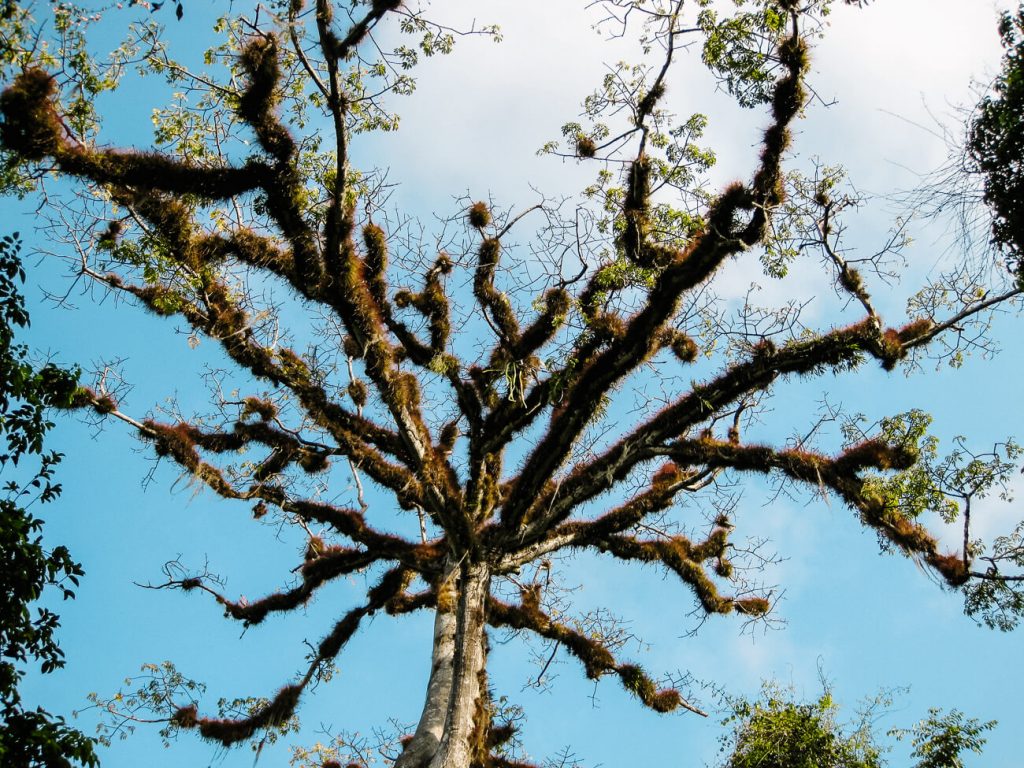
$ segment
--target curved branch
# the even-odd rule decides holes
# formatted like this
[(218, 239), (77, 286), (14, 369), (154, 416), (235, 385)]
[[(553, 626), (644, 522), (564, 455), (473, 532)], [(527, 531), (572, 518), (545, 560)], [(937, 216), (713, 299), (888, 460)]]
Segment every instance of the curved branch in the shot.
[(334, 659), (359, 627), (363, 618), (386, 606), (388, 602), (403, 592), (408, 584), (411, 573), (401, 568), (396, 568), (385, 573), (375, 586), (369, 590), (367, 603), (363, 606), (350, 610), (320, 642), (315, 656), (308, 670), (299, 683), (286, 686), (266, 705), (249, 717), (242, 719), (221, 719), (199, 718), (195, 705), (179, 708), (171, 720), (181, 728), (196, 728), (203, 738), (228, 746), (247, 740), (260, 730), (276, 727), (293, 716), (303, 691), (323, 664)]
[(528, 630), (562, 645), (583, 664), (587, 677), (596, 680), (608, 672), (618, 675), (624, 687), (636, 696), (647, 706), (659, 712), (669, 712), (681, 707), (706, 717), (704, 712), (685, 701), (675, 688), (657, 689), (653, 681), (637, 666), (618, 663), (610, 651), (599, 641), (586, 636), (553, 619), (541, 610), (539, 589), (523, 590), (522, 601), (519, 605), (510, 604), (490, 596), (487, 601), (487, 621), (492, 627)]

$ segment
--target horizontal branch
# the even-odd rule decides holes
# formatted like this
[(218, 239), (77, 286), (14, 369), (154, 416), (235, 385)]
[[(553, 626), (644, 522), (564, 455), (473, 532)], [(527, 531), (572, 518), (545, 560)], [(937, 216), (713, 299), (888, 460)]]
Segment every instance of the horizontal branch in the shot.
[(333, 660), (358, 629), (363, 618), (387, 606), (389, 601), (403, 593), (409, 582), (411, 574), (402, 568), (395, 568), (385, 573), (373, 588), (369, 589), (367, 603), (346, 613), (321, 641), (307, 672), (299, 683), (285, 686), (270, 702), (249, 717), (240, 719), (221, 719), (199, 718), (195, 704), (179, 708), (171, 721), (182, 729), (196, 728), (202, 737), (227, 747), (250, 738), (258, 731), (278, 726), (293, 716), (303, 691), (323, 664)]
[(654, 540), (641, 540), (625, 535), (615, 535), (591, 542), (589, 546), (608, 553), (622, 560), (661, 564), (677, 576), (692, 589), (702, 608), (707, 614), (728, 614), (734, 611), (750, 616), (757, 617), (767, 614), (771, 607), (769, 601), (762, 597), (734, 598), (722, 596), (702, 565), (704, 561), (711, 559), (724, 561), (728, 539), (728, 528), (716, 526), (705, 541), (695, 544), (686, 537), (680, 535)]
[(544, 535), (586, 501), (601, 494), (626, 477), (639, 463), (664, 454), (664, 446), (748, 395), (768, 388), (777, 377), (786, 374), (807, 375), (830, 369), (853, 368), (866, 354), (873, 354), (885, 364), (892, 359), (892, 348), (897, 342), (884, 346), (877, 325), (869, 318), (863, 322), (830, 331), (808, 340), (793, 341), (779, 348), (766, 341), (757, 346), (746, 361), (734, 364), (709, 382), (699, 385), (623, 437), (593, 461), (575, 469), (562, 481), (536, 494), (527, 516), (532, 521), (523, 537), (523, 541), (533, 541)]
[(588, 678), (596, 680), (608, 672), (617, 674), (624, 687), (636, 696), (648, 707), (662, 713), (684, 708), (703, 716), (707, 714), (684, 700), (679, 691), (673, 688), (657, 689), (653, 681), (638, 666), (618, 663), (606, 646), (599, 641), (574, 630), (564, 624), (554, 620), (540, 609), (539, 586), (522, 591), (522, 602), (517, 606), (492, 597), (487, 598), (487, 620), (490, 625), (499, 628), (505, 627), (517, 630), (528, 630), (563, 646), (583, 664)]
[(835, 458), (830, 458), (805, 450), (778, 450), (765, 446), (744, 446), (708, 439), (677, 442), (666, 450), (665, 454), (680, 462), (699, 463), (707, 466), (765, 473), (775, 470), (804, 483), (830, 489), (860, 514), (861, 520), (906, 553), (919, 555), (952, 586), (961, 586), (969, 576), (962, 555), (940, 553), (938, 541), (922, 526), (901, 513), (858, 474), (862, 469), (901, 470), (909, 468), (916, 460), (916, 455), (899, 446), (892, 446), (878, 440), (865, 441), (851, 447)]
[(340, 576), (353, 573), (366, 567), (381, 559), (380, 555), (366, 551), (337, 547), (325, 547), (312, 545), (307, 551), (307, 558), (300, 568), (303, 583), (292, 589), (273, 593), (254, 601), (231, 601), (222, 594), (208, 586), (199, 578), (188, 578), (177, 580), (169, 585), (188, 591), (199, 589), (211, 594), (216, 601), (224, 607), (225, 615), (243, 622), (247, 626), (259, 624), (271, 613), (292, 611), (306, 604), (318, 588)]

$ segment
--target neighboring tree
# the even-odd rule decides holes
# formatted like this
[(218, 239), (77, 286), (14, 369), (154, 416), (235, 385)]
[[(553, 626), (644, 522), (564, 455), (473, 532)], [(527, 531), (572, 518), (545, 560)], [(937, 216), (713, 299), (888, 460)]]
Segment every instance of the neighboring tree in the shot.
[[(798, 702), (791, 691), (774, 684), (764, 684), (759, 700), (729, 699), (725, 724), (731, 726), (731, 733), (722, 739), (722, 751), (728, 753), (721, 768), (882, 768), (890, 763), (883, 756), (892, 749), (872, 729), (881, 709), (891, 703), (890, 697), (880, 696), (868, 703), (855, 722), (846, 725), (838, 721), (839, 708), (827, 687), (816, 702)], [(955, 709), (946, 714), (931, 708), (927, 717), (910, 729), (892, 729), (887, 734), (897, 740), (909, 738), (913, 748), (912, 757), (918, 758), (912, 768), (963, 768), (962, 754), (969, 751), (980, 754), (986, 741), (982, 734), (996, 727), (994, 720), (983, 723)]]
[[(387, 209), (383, 174), (353, 167), (350, 152), (358, 133), (398, 127), (385, 98), (411, 91), (419, 57), (450, 52), (459, 34), (399, 0), (275, 1), (246, 11), (238, 2), (216, 28), (224, 37), (196, 70), (172, 57), (155, 25), (138, 25), (106, 64), (87, 46), (85, 30), (95, 17), (68, 4), (42, 5), (61, 38), (46, 48), (28, 7), (11, 5), (2, 27), (10, 83), (0, 96), (0, 139), (8, 188), (38, 198), (56, 248), (69, 251), (79, 277), (186, 327), (194, 344), (205, 338), (220, 346), (240, 394), (216, 386), (212, 412), (135, 417), (108, 383), (77, 390), (72, 406), (129, 425), (153, 451), (218, 496), (309, 532), (296, 582), (259, 600), (230, 599), (207, 574), (171, 569), (165, 587), (207, 594), (246, 628), (304, 605), (326, 584), (359, 571), (372, 580), (364, 602), (344, 612), (316, 646), (304, 675), (235, 716), (207, 717), (190, 701), (188, 684), (160, 667), (137, 702), (161, 710), (167, 733), (190, 729), (223, 746), (262, 739), (283, 726), (368, 616), (432, 611), (435, 621), (427, 688), (419, 724), (394, 757), (397, 768), (519, 765), (505, 747), (515, 730), (487, 681), (488, 628), (533, 635), (576, 656), (588, 678), (612, 677), (657, 713), (699, 707), (622, 657), (621, 627), (563, 609), (550, 557), (585, 550), (665, 569), (691, 590), (699, 611), (762, 620), (772, 610), (771, 592), (755, 582), (760, 553), (734, 541), (735, 520), (719, 480), (753, 475), (839, 498), (892, 550), (914, 558), (954, 590), (1000, 585), (986, 609), (1004, 612), (1008, 627), (1020, 617), (1019, 574), (972, 567), (986, 552), (964, 523), (964, 551), (946, 553), (921, 521), (931, 511), (955, 519), (962, 503), (1004, 483), (1013, 451), (1002, 446), (959, 467), (934, 459), (922, 413), (897, 415), (873, 427), (849, 418), (844, 442), (803, 430), (804, 438), (768, 444), (743, 438), (770, 395), (807, 376), (855, 376), (867, 365), (912, 367), (931, 350), (955, 363), (986, 342), (982, 331), (992, 310), (1020, 303), (1018, 274), (957, 265), (915, 294), (907, 317), (884, 295), (906, 242), (900, 228), (869, 256), (853, 257), (841, 238), (856, 202), (834, 167), (786, 172), (794, 123), (808, 104), (808, 36), (818, 33), (828, 2), (738, 1), (726, 12), (671, 0), (607, 0), (600, 4), (615, 35), (637, 32), (656, 66), (617, 65), (585, 103), (585, 123), (569, 123), (547, 152), (596, 164), (599, 176), (571, 212), (548, 198), (518, 214), (469, 199), (432, 243)], [(667, 79), (692, 40), (700, 40), (703, 62), (744, 107), (768, 106), (761, 153), (748, 179), (711, 194), (704, 178), (715, 156), (699, 144), (707, 121), (701, 114), (679, 121), (664, 108)], [(738, 258), (782, 281), (795, 261), (838, 295), (827, 324), (809, 328), (795, 303), (773, 307), (730, 303), (711, 292), (725, 265)], [(170, 81), (172, 104), (155, 112), (156, 149), (110, 148), (95, 107), (132, 67)], [(655, 377), (663, 394), (640, 401), (626, 423), (621, 416), (630, 383)], [(545, 219), (527, 258), (516, 260), (513, 238), (534, 210)], [(701, 527), (677, 513), (683, 498), (705, 499), (712, 511)], [(351, 504), (336, 502), (346, 481), (354, 487)], [(792, 429), (827, 420), (809, 411)], [(416, 48), (393, 42), (401, 33), (416, 35)]]
[(808, 703), (795, 701), (791, 692), (766, 683), (758, 700), (735, 699), (728, 702), (730, 711), (722, 724), (732, 726), (732, 733), (722, 738), (722, 751), (728, 751), (728, 756), (722, 764), (723, 768), (882, 768), (881, 749), (877, 744), (866, 717), (852, 728), (837, 722), (838, 706), (827, 689), (817, 701)]
[(961, 755), (966, 752), (981, 753), (987, 740), (981, 735), (997, 726), (995, 721), (981, 722), (974, 718), (967, 718), (961, 711), (954, 709), (944, 715), (938, 708), (930, 708), (928, 716), (910, 729), (892, 729), (889, 734), (899, 740), (909, 738), (913, 748), (911, 756), (918, 759), (913, 768), (965, 768)]
[(1006, 51), (1001, 72), (992, 85), (990, 94), (982, 99), (971, 122), (967, 146), (970, 164), (984, 177), (984, 200), (993, 214), (992, 241), (1020, 271), (1024, 254), (1024, 121), (1021, 116), (1024, 109), (1024, 8), (1014, 13), (1003, 13), (999, 32)]
[[(49, 673), (64, 666), (64, 656), (54, 636), (60, 622), (55, 612), (37, 605), (47, 587), (55, 587), (66, 600), (75, 596), (68, 583), (77, 586), (82, 570), (62, 545), (47, 551), (42, 542), (43, 521), (29, 513), (28, 506), (54, 501), (62, 489), (52, 481), (55, 468), (61, 457), (57, 452), (44, 451), (43, 438), (52, 424), (46, 420), (46, 408), (67, 407), (77, 387), (76, 373), (48, 363), (37, 368), (27, 358), (27, 348), (14, 342), (15, 329), (28, 325), (28, 317), (17, 285), (25, 279), (20, 257), (21, 242), (17, 234), (0, 237), (0, 450), (0, 471), (5, 480), (0, 495), (0, 764), (8, 768), (62, 768), (75, 762), (89, 766), (97, 764), (92, 740), (42, 709), (25, 710), (18, 688), (28, 663), (39, 663), (42, 673)], [(31, 460), (39, 463), (32, 469), (25, 467)]]

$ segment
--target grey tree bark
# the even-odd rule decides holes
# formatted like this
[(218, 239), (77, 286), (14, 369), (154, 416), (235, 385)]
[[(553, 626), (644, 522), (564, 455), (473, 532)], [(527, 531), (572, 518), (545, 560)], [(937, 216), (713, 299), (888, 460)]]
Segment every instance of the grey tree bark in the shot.
[(422, 713), (415, 733), (395, 764), (395, 768), (465, 768), (471, 764), (484, 736), (481, 732), (486, 726), (486, 618), (485, 614), (491, 574), (486, 564), (460, 562), (450, 565), (439, 590), (433, 637), (432, 664)]

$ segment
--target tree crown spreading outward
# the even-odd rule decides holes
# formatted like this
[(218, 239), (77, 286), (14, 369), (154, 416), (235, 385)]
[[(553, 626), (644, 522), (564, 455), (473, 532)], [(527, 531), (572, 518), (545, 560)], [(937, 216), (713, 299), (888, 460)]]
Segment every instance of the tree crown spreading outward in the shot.
[[(386, 99), (413, 90), (411, 74), (421, 57), (449, 52), (462, 33), (499, 34), (492, 27), (458, 32), (413, 4), (390, 0), (276, 0), (223, 18), (202, 70), (176, 61), (154, 24), (137, 25), (108, 61), (93, 55), (84, 35), (93, 17), (71, 6), (42, 4), (60, 45), (41, 44), (31, 6), (8, 2), (3, 14), (7, 84), (0, 98), (4, 182), (10, 191), (38, 196), (80, 277), (218, 344), (243, 392), (214, 398), (213, 413), (142, 417), (126, 412), (110, 383), (77, 390), (71, 407), (128, 425), (157, 453), (218, 496), (303, 527), (310, 536), (294, 585), (260, 599), (233, 601), (207, 575), (173, 571), (165, 586), (208, 595), (246, 627), (305, 605), (324, 585), (359, 571), (372, 585), (318, 642), (304, 675), (240, 716), (212, 717), (187, 704), (169, 709), (165, 724), (225, 745), (251, 740), (285, 723), (368, 616), (434, 612), (429, 682), (419, 723), (394, 757), (398, 768), (515, 764), (502, 747), (514, 730), (499, 719), (486, 674), (488, 627), (535, 635), (569, 652), (590, 678), (612, 677), (657, 713), (699, 708), (623, 658), (615, 634), (584, 627), (551, 608), (555, 588), (540, 576), (559, 553), (592, 550), (629, 562), (659, 565), (690, 589), (700, 612), (760, 619), (770, 613), (772, 596), (750, 580), (743, 546), (733, 545), (734, 517), (717, 493), (723, 478), (755, 475), (840, 498), (891, 550), (905, 553), (967, 596), (968, 611), (991, 624), (1008, 629), (1024, 610), (1020, 593), (1021, 529), (987, 546), (969, 536), (971, 501), (1006, 482), (1017, 448), (1008, 442), (987, 453), (938, 456), (920, 411), (894, 416), (870, 429), (851, 419), (836, 450), (817, 450), (812, 435), (777, 445), (743, 437), (765, 399), (804, 377), (852, 375), (868, 366), (913, 366), (931, 351), (955, 363), (973, 348), (986, 349), (985, 324), (993, 309), (1015, 302), (1023, 289), (1018, 258), (999, 269), (970, 259), (924, 285), (902, 316), (880, 298), (906, 244), (900, 229), (870, 258), (852, 258), (842, 239), (854, 201), (835, 167), (787, 172), (793, 124), (811, 106), (805, 76), (827, 3), (784, 0), (737, 2), (727, 9), (675, 0), (605, 0), (595, 5), (613, 36), (637, 32), (650, 66), (617, 65), (584, 104), (584, 123), (569, 123), (547, 152), (594, 166), (598, 175), (577, 205), (547, 200), (517, 213), (469, 199), (433, 244), (388, 208), (383, 174), (354, 167), (351, 152), (360, 134), (397, 126)], [(677, 120), (666, 108), (666, 90), (680, 60), (694, 53), (765, 129), (747, 178), (711, 192), (704, 176), (715, 155), (699, 145), (706, 119)], [(715, 281), (731, 262), (752, 263), (779, 280), (798, 259), (801, 271), (818, 270), (840, 299), (829, 325), (805, 326), (796, 304), (767, 308), (715, 298)], [(171, 105), (155, 111), (156, 149), (113, 148), (101, 136), (96, 104), (132, 70), (165, 77), (174, 92)], [(964, 523), (963, 551), (945, 552), (919, 519), (930, 510)], [(630, 380), (657, 377), (660, 392), (622, 419), (615, 402)], [(720, 503), (705, 525), (680, 515), (684, 497)], [(343, 473), (355, 489), (350, 506), (332, 502), (324, 488)], [(545, 221), (524, 260), (511, 234), (540, 218)], [(77, 196), (50, 199), (55, 183)]]

